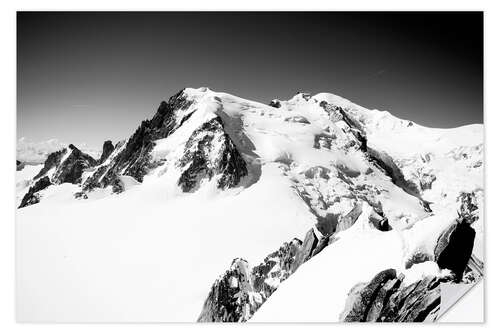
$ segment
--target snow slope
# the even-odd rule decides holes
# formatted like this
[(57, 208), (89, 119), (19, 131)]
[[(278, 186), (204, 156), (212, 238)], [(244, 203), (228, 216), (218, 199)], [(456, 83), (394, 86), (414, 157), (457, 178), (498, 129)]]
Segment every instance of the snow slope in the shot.
[[(116, 195), (109, 187), (90, 190), (87, 200), (76, 200), (74, 195), (82, 190), (81, 186), (67, 183), (43, 189), (42, 202), (17, 210), (17, 320), (34, 322), (103, 321), (160, 321), (191, 322), (196, 320), (213, 282), (237, 256), (256, 264), (293, 237), (300, 238), (319, 221), (335, 214), (345, 215), (359, 202), (363, 202), (363, 212), (353, 227), (339, 233), (338, 240), (302, 266), (278, 288), (251, 320), (260, 321), (335, 321), (343, 308), (347, 293), (356, 283), (368, 280), (381, 270), (392, 266), (403, 272), (405, 261), (418, 249), (425, 248), (455, 218), (457, 194), (463, 190), (482, 191), (482, 166), (473, 167), (482, 157), (482, 125), (449, 130), (428, 129), (396, 118), (388, 113), (365, 109), (340, 97), (325, 93), (312, 96), (298, 94), (276, 108), (205, 88), (187, 89), (183, 93), (192, 105), (176, 111), (176, 117), (183, 120), (172, 134), (157, 140), (150, 154), (154, 165), (141, 182), (125, 174), (119, 175), (124, 191)], [(179, 166), (194, 130), (218, 117), (222, 120), (224, 129), (245, 161), (248, 173), (235, 188), (219, 189), (216, 178), (201, 178), (199, 187), (192, 193), (184, 193), (176, 182), (184, 169)], [(362, 151), (356, 130), (334, 112), (329, 112), (321, 102), (344, 108), (349, 117), (366, 133), (368, 148), (390, 155), (405, 176), (418, 182), (423, 172), (437, 176), (431, 188), (420, 191), (421, 197), (398, 185)], [(393, 229), (387, 233), (367, 227), (367, 219), (374, 207), (382, 209)], [(28, 190), (26, 180), (37, 172), (28, 174), (27, 166), (17, 176), (19, 198)], [(220, 141), (216, 141), (207, 155), (210, 163), (218, 159)], [(126, 146), (126, 141), (102, 165), (108, 166)], [(84, 173), (83, 182), (98, 171), (94, 168)], [(437, 267), (426, 265), (421, 271), (435, 273)], [(422, 199), (431, 202), (433, 213), (424, 207)], [(412, 276), (420, 275), (414, 265)]]

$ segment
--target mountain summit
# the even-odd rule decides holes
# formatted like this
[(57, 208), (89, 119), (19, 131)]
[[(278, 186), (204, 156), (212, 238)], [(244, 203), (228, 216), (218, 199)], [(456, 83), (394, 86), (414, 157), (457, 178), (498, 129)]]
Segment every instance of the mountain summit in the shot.
[[(439, 318), (440, 284), (473, 283), (482, 277), (483, 125), (470, 125), (452, 129), (426, 128), (408, 120), (399, 119), (386, 111), (369, 110), (336, 95), (298, 93), (289, 100), (274, 99), (267, 105), (205, 88), (186, 88), (161, 103), (151, 119), (143, 121), (128, 139), (115, 143), (105, 140), (101, 157), (97, 160), (72, 145), (49, 155), (43, 166), (26, 166), (17, 173), (18, 220), (22, 244), (19, 250), (21, 290), (44, 290), (34, 295), (18, 295), (33, 306), (24, 308), (27, 316), (43, 308), (44, 321), (67, 312), (67, 320), (150, 321), (424, 321)], [(75, 288), (74, 281), (84, 281), (88, 292), (84, 295)], [(84, 308), (84, 317), (72, 318), (74, 307)], [(114, 304), (112, 312), (97, 304)], [(46, 306), (46, 295), (51, 294), (52, 304)], [(42, 275), (40, 281), (29, 278)], [(63, 303), (70, 296), (71, 304)]]

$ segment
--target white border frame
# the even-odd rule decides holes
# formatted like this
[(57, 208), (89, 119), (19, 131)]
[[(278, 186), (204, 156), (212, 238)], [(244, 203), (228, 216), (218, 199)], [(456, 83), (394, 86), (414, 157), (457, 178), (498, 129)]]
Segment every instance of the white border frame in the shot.
[[(500, 110), (498, 92), (500, 88), (499, 75), (500, 49), (500, 1), (465, 1), (461, 0), (449, 1), (431, 0), (409, 1), (384, 0), (370, 1), (323, 1), (309, 0), (300, 2), (259, 0), (247, 1), (238, 3), (228, 0), (166, 2), (162, 1), (132, 1), (128, 0), (114, 1), (92, 0), (71, 3), (63, 0), (33, 1), (4, 1), (0, 4), (0, 33), (3, 46), (0, 52), (1, 80), (1, 123), (0, 137), (2, 158), (0, 164), (1, 185), (0, 202), (1, 217), (0, 244), (0, 332), (65, 332), (69, 331), (82, 332), (89, 330), (96, 332), (164, 331), (171, 329), (184, 332), (219, 332), (275, 330), (284, 330), (291, 332), (302, 332), (311, 329), (327, 332), (338, 329), (366, 331), (377, 330), (396, 332), (401, 331), (402, 325), (374, 325), (366, 326), (362, 324), (338, 325), (322, 324), (261, 324), (245, 325), (155, 324), (147, 325), (125, 324), (15, 324), (14, 290), (15, 206), (13, 191), (15, 187), (13, 157), (15, 156), (16, 126), (16, 10), (122, 10), (127, 11), (146, 10), (298, 10), (371, 11), (396, 10), (438, 10), (450, 11), (477, 10), (485, 12), (485, 81), (484, 92), (485, 96), (486, 176), (486, 254), (493, 253), (493, 258), (487, 257), (486, 262), (485, 315), (486, 325), (433, 324), (423, 327), (419, 324), (404, 324), (404, 330), (432, 330), (453, 329), (457, 332), (493, 328), (498, 331), (497, 299), (500, 294), (498, 286), (498, 264), (500, 253), (497, 239), (500, 235), (498, 218), (495, 213), (499, 198), (494, 184), (499, 185), (499, 152), (496, 146), (500, 141), (498, 126)], [(465, 319), (469, 306), (456, 317)]]

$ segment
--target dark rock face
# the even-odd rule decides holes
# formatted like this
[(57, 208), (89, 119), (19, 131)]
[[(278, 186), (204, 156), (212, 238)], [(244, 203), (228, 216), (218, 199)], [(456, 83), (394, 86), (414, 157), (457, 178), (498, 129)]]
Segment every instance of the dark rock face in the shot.
[(81, 177), (84, 170), (96, 165), (97, 162), (89, 155), (84, 153), (71, 144), (68, 147), (56, 152), (49, 154), (42, 169), (33, 179), (37, 179), (47, 174), (50, 170), (54, 169), (54, 173), (51, 177), (51, 181), (55, 184), (68, 183), (77, 184), (81, 182)]
[[(88, 191), (96, 187), (101, 187), (103, 188), (113, 184), (118, 178), (117, 170), (112, 167), (115, 166), (116, 158), (114, 158), (109, 164), (107, 163), (104, 165), (98, 165), (93, 173), (83, 182), (82, 187), (82, 191)], [(123, 146), (122, 145), (126, 144), (123, 141), (116, 144), (114, 148), (115, 151)]]
[(478, 205), (477, 198), (475, 193), (462, 193), (458, 199), (460, 203), (459, 212), (459, 221), (471, 224), (478, 220)]
[(25, 163), (18, 160), (16, 160), (16, 171), (19, 171), (23, 169), (25, 165)]
[(203, 179), (211, 179), (215, 176), (219, 176), (217, 183), (217, 188), (224, 189), (234, 187), (240, 182), (241, 178), (248, 174), (246, 163), (230, 138), (224, 131), (222, 121), (219, 117), (215, 117), (194, 131), (186, 144), (184, 156), (179, 160), (178, 165), (183, 171), (178, 181), (178, 184), (184, 192), (190, 192), (199, 187), (200, 183)]
[(319, 217), (317, 218), (318, 220), (316, 224), (316, 227), (320, 233), (326, 237), (328, 237), (332, 235), (337, 229), (338, 224), (341, 219), (341, 218), (340, 214), (336, 214), (326, 213), (328, 214), (324, 217)]
[(269, 106), (276, 108), (280, 108), (281, 106), (281, 102), (278, 100), (275, 99), (273, 100), (269, 103)]
[(257, 308), (262, 302), (260, 295), (254, 292), (252, 281), (248, 264), (245, 260), (238, 258), (233, 260), (230, 268), (214, 283), (204, 304), (203, 309), (198, 319), (199, 322), (239, 322), (247, 320), (255, 312)]
[(356, 285), (350, 292), (347, 300), (345, 309), (340, 318), (341, 321), (352, 322), (364, 322), (368, 321), (387, 322), (421, 322), (427, 320), (434, 320), (440, 304), (440, 282), (444, 282), (447, 280), (429, 276), (403, 288), (402, 281), (405, 279), (403, 275), (396, 277), (396, 271), (392, 269), (388, 269), (379, 273), (369, 282)]
[(198, 321), (207, 322), (242, 322), (248, 320), (278, 287), (280, 283), (287, 279), (295, 270), (297, 260), (302, 261), (306, 253), (310, 253), (315, 249), (311, 245), (312, 237), (309, 231), (306, 237), (307, 244), (296, 238), (289, 242), (284, 244), (276, 251), (270, 254), (258, 265), (250, 269), (247, 262), (243, 259), (238, 258), (233, 260), (230, 269), (215, 281), (201, 311)]
[(403, 174), (399, 168), (393, 160), (388, 154), (384, 152), (378, 151), (368, 148), (367, 152), (369, 156), (369, 160), (380, 169), (382, 170), (390, 177), (394, 184), (401, 188), (407, 193), (418, 198), (421, 198), (419, 187), (418, 185), (406, 179)]
[(387, 218), (384, 216), (383, 212), (378, 213), (374, 210), (373, 210), (369, 217), (369, 223), (375, 228), (381, 231), (388, 231), (392, 230)]
[[(182, 110), (186, 110), (192, 105), (193, 101), (189, 100), (183, 90), (171, 97), (167, 102), (163, 101), (160, 105), (152, 119), (143, 121), (130, 138), (126, 141), (125, 145), (109, 164), (98, 168), (93, 175), (86, 180), (82, 187), (85, 192), (97, 187), (103, 188), (115, 183), (119, 174), (130, 176), (141, 182), (150, 169), (159, 165), (151, 161), (150, 153), (154, 146), (154, 141), (167, 137), (180, 127), (183, 122), (190, 118), (191, 114), (186, 114), (180, 119), (175, 115), (175, 111)], [(115, 150), (119, 148), (114, 147)]]
[[(71, 143), (68, 147), (56, 152), (49, 154), (42, 169), (33, 179), (38, 181), (30, 188), (27, 194), (23, 198), (19, 208), (29, 205), (37, 203), (40, 201), (40, 196), (38, 192), (53, 184), (69, 183), (76, 184), (80, 183), (83, 172), (97, 163), (92, 157), (82, 152)], [(54, 170), (50, 178), (46, 175), (50, 170)]]
[(276, 251), (267, 256), (262, 263), (252, 269), (253, 286), (255, 290), (261, 293), (264, 298), (268, 297), (277, 289), (275, 285), (269, 284), (266, 280), (270, 278), (278, 280), (280, 283), (289, 277), (292, 273), (292, 266), (296, 259), (298, 254), (302, 247), (302, 241), (295, 238), (291, 242), (285, 243)]
[(98, 164), (100, 164), (102, 163), (110, 156), (114, 149), (114, 147), (111, 140), (106, 140), (103, 145), (101, 157), (99, 159)]
[(310, 257), (312, 257), (318, 254), (319, 253), (334, 241), (336, 239), (333, 237), (328, 237), (322, 236), (319, 240), (316, 246), (313, 250)]
[(422, 322), (426, 320), (435, 320), (435, 318), (428, 318), (439, 308), (441, 300), (440, 297), (440, 283), (447, 281), (434, 277), (429, 276), (406, 287), (397, 289), (389, 298), (387, 302), (384, 306), (377, 320), (387, 322)]
[(53, 168), (57, 167), (59, 165), (62, 158), (66, 152), (67, 148), (62, 149), (62, 150), (54, 152), (48, 155), (43, 167), (40, 171), (33, 179), (37, 179), (41, 177), (47, 173), (47, 172)]
[(19, 208), (25, 207), (34, 204), (38, 203), (40, 201), (40, 197), (38, 193), (40, 191), (50, 186), (51, 184), (49, 177), (45, 176), (37, 180), (33, 186), (29, 188), (28, 193), (26, 193), (21, 202)]
[(310, 229), (306, 234), (303, 244), (298, 253), (295, 261), (292, 266), (292, 272), (296, 271), (298, 267), (308, 260), (311, 256), (314, 250), (318, 244), (318, 239), (315, 234), (313, 229)]
[(349, 296), (352, 299), (348, 299), (350, 308), (341, 315), (341, 321), (366, 321), (367, 311), (375, 299), (380, 290), (386, 282), (395, 278), (396, 278), (396, 271), (393, 269), (389, 269), (379, 273), (367, 284), (364, 287), (358, 290), (359, 285), (356, 289), (358, 291)]
[(457, 280), (461, 279), (464, 271), (471, 256), (474, 243), (475, 231), (468, 223), (455, 223), (443, 233), (439, 239), (435, 252), (435, 258), (440, 268), (446, 268), (451, 270), (455, 275)]
[(455, 274), (456, 280), (461, 280), (464, 272), (471, 257), (474, 244), (475, 235), (475, 231), (471, 226), (477, 219), (477, 212), (478, 208), (476, 198), (473, 193), (464, 193), (459, 198), (461, 203), (460, 208), (459, 215), (456, 221), (442, 233), (438, 239), (436, 247), (434, 251), (435, 260), (438, 264), (440, 268), (446, 268), (450, 270)]
[(70, 144), (68, 148), (71, 152), (64, 161), (61, 161), (54, 174), (52, 177), (52, 181), (57, 184), (68, 183), (77, 184), (81, 182), (81, 177), (84, 170), (91, 167), (96, 165), (98, 163), (89, 155), (84, 153), (74, 146), (75, 145)]

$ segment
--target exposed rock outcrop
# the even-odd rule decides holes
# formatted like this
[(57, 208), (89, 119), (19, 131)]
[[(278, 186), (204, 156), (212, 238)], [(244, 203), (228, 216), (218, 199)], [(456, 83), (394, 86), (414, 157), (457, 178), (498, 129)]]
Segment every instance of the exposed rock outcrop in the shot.
[(273, 99), (269, 104), (269, 106), (276, 108), (280, 108), (281, 106), (281, 102), (279, 100), (275, 99)]
[(56, 152), (49, 154), (42, 170), (33, 179), (37, 179), (48, 174), (52, 183), (56, 184), (67, 183), (77, 184), (81, 182), (81, 178), (84, 171), (85, 170), (96, 165), (97, 163), (91, 156), (83, 152), (73, 145), (71, 143), (68, 147)]
[(326, 216), (322, 217), (318, 217), (317, 220), (316, 227), (320, 233), (326, 237), (328, 237), (332, 235), (337, 229), (339, 223), (342, 219), (341, 215), (337, 214), (327, 213)]
[(254, 290), (252, 278), (250, 270), (247, 261), (239, 258), (233, 260), (230, 268), (214, 283), (204, 304), (203, 309), (198, 319), (199, 322), (240, 322), (248, 320), (251, 316), (262, 303), (261, 295)]
[(380, 290), (385, 284), (388, 281), (396, 278), (396, 271), (393, 269), (388, 269), (379, 273), (367, 284), (356, 285), (351, 291), (346, 303), (347, 311), (341, 314), (341, 321), (366, 321), (366, 318), (371, 305), (375, 300)]
[(370, 282), (359, 284), (353, 287), (349, 293), (346, 303), (345, 309), (338, 319), (348, 322), (364, 322), (368, 321), (387, 322), (414, 322), (431, 321), (435, 320), (439, 309), (440, 301), (440, 283), (449, 280), (445, 277), (440, 277), (428, 276), (405, 287), (403, 283), (405, 277), (401, 274), (397, 277), (395, 269), (388, 269), (377, 274)]
[(89, 155), (84, 153), (72, 144), (71, 143), (68, 147), (56, 152), (49, 154), (41, 171), (32, 179), (36, 182), (29, 190), (23, 198), (19, 208), (38, 203), (40, 200), (40, 196), (38, 192), (46, 188), (52, 184), (60, 184), (64, 183), (79, 184), (81, 183), (83, 172), (88, 169), (96, 165), (97, 162)]
[(403, 174), (400, 169), (394, 161), (391, 156), (386, 153), (382, 151), (377, 151), (369, 147), (367, 149), (367, 153), (371, 162), (373, 163), (387, 174), (396, 185), (402, 189), (407, 193), (416, 197), (420, 199), (421, 197), (419, 186), (413, 182), (405, 178)]
[(16, 171), (19, 171), (23, 169), (25, 165), (25, 163), (18, 160), (16, 160)]
[(276, 251), (270, 254), (258, 265), (250, 269), (246, 260), (239, 258), (234, 259), (229, 269), (220, 277), (214, 282), (198, 319), (201, 322), (240, 322), (247, 321), (265, 301), (278, 287), (280, 283), (289, 277), (292, 273), (294, 263), (302, 248), (302, 242), (294, 238), (291, 242), (285, 243)]
[(441, 236), (438, 241), (435, 251), (435, 259), (440, 268), (444, 268), (449, 269), (454, 272), (457, 280), (461, 280), (465, 269), (472, 253), (474, 243), (475, 233), (474, 229), (466, 223), (459, 223), (457, 222), (448, 228)]
[(51, 153), (48, 155), (46, 160), (45, 160), (43, 168), (40, 171), (33, 179), (37, 179), (47, 174), (51, 169), (56, 168), (60, 163), (62, 158), (66, 152), (67, 148), (64, 148), (64, 149)]
[(264, 299), (268, 297), (276, 290), (278, 285), (292, 274), (293, 265), (296, 260), (297, 256), (302, 248), (303, 242), (300, 240), (295, 238), (290, 242), (284, 244), (276, 251), (267, 256), (262, 263), (254, 267), (252, 270), (253, 283), (254, 289), (261, 293)]
[(100, 157), (98, 163), (99, 164), (103, 163), (111, 154), (115, 148), (111, 140), (106, 140), (103, 144), (102, 152)]
[(438, 264), (440, 268), (445, 268), (450, 270), (455, 274), (456, 280), (461, 280), (464, 272), (470, 259), (474, 245), (474, 241), (476, 232), (471, 226), (478, 218), (478, 211), (477, 200), (474, 193), (464, 193), (459, 197), (460, 205), (457, 221), (450, 226), (439, 236), (434, 252), (435, 260)]
[(178, 165), (183, 171), (177, 183), (184, 192), (190, 192), (199, 187), (200, 183), (203, 179), (211, 179), (217, 175), (217, 188), (224, 189), (234, 187), (240, 182), (241, 178), (247, 175), (248, 171), (244, 160), (229, 136), (224, 131), (222, 120), (218, 116), (213, 118), (194, 131), (186, 144), (183, 157), (179, 160)]
[(304, 241), (296, 257), (296, 259), (293, 263), (292, 268), (292, 272), (296, 271), (298, 267), (308, 260), (311, 256), (314, 250), (318, 244), (318, 239), (315, 234), (314, 229), (310, 229), (306, 234)]
[(362, 203), (357, 203), (351, 211), (345, 216), (341, 218), (337, 226), (336, 230), (337, 232), (345, 230), (351, 227), (356, 221), (361, 214), (362, 212)]
[(45, 176), (37, 180), (34, 185), (30, 187), (28, 191), (24, 196), (20, 204), (19, 208), (21, 208), (38, 203), (40, 200), (40, 195), (38, 192), (48, 187), (52, 184), (49, 178), (50, 177)]
[(71, 144), (65, 149), (70, 151), (65, 151), (66, 158), (60, 162), (55, 171), (51, 179), (53, 183), (57, 184), (66, 183), (79, 184), (84, 170), (96, 165), (98, 163), (89, 155), (84, 153), (73, 145)]

